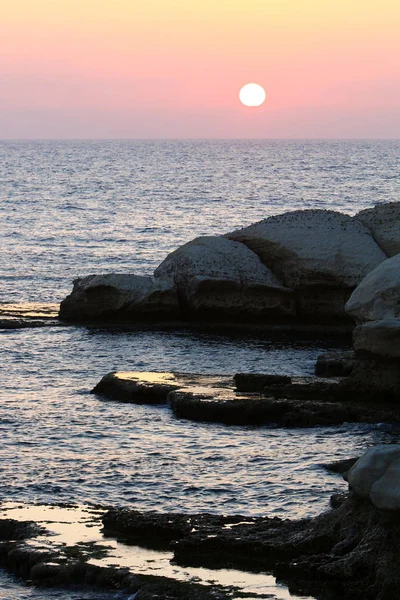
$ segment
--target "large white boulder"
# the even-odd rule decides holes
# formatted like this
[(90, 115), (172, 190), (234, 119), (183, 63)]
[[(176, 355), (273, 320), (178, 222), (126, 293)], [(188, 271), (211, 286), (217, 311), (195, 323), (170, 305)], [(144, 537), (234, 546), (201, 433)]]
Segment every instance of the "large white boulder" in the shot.
[(129, 274), (118, 274), (112, 273), (104, 275), (91, 275), (74, 281), (73, 292), (60, 304), (60, 317), (65, 320), (87, 320), (111, 317), (111, 318), (149, 314), (172, 315), (178, 312), (178, 301), (176, 289), (173, 280), (140, 276)]
[(155, 278), (172, 279), (177, 287), (182, 308), (190, 312), (206, 312), (219, 311), (227, 316), (234, 314), (272, 316), (277, 315), (290, 316), (295, 314), (295, 304), (292, 291), (286, 288), (278, 279), (260, 260), (257, 255), (244, 245), (230, 240), (224, 237), (204, 236), (196, 239), (180, 247), (169, 255), (154, 272)]
[(382, 263), (365, 277), (352, 294), (346, 305), (346, 311), (358, 323), (362, 323), (368, 321), (387, 319), (400, 318), (400, 255), (396, 255)]
[(400, 444), (391, 444), (389, 445), (379, 445), (369, 449), (353, 466), (349, 471), (347, 476), (349, 487), (356, 496), (363, 498), (369, 498), (375, 506), (381, 509), (394, 510), (400, 510)]
[(268, 266), (282, 281), (287, 286), (295, 289), (314, 286), (355, 288), (370, 271), (387, 258), (374, 240), (369, 230), (360, 222), (347, 215), (335, 211), (314, 209), (289, 212), (268, 218), (248, 227), (226, 234), (229, 239), (241, 242), (258, 254), (264, 264)]
[(389, 203), (378, 205), (373, 208), (364, 210), (358, 213), (354, 218), (360, 221), (368, 227), (381, 249), (390, 257), (400, 253), (400, 202)]
[(400, 358), (400, 319), (385, 319), (381, 320), (367, 322), (356, 327), (353, 332), (353, 346), (356, 351), (368, 352), (380, 356), (384, 356), (390, 358)]
[(365, 275), (384, 260), (386, 256), (378, 246), (365, 226), (351, 217), (334, 211), (320, 210), (305, 210), (286, 213), (271, 217), (248, 227), (226, 234), (228, 238), (243, 243), (257, 253), (264, 264), (270, 268), (282, 281), (285, 285), (295, 290), (298, 317), (307, 319), (346, 318), (344, 306), (354, 288), (358, 285)]

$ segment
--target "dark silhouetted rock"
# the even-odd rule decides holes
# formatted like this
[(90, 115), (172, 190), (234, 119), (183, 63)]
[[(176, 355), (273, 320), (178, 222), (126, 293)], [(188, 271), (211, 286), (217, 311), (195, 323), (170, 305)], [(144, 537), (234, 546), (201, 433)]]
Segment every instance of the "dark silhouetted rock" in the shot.
[(272, 384), (287, 384), (291, 382), (291, 378), (289, 376), (270, 374), (238, 373), (234, 375), (234, 381), (238, 392), (262, 392), (265, 386)]
[(345, 352), (334, 352), (324, 353), (318, 356), (315, 369), (315, 374), (319, 377), (331, 378), (332, 377), (345, 377), (349, 375), (353, 368), (355, 360), (356, 360), (354, 352), (350, 350)]

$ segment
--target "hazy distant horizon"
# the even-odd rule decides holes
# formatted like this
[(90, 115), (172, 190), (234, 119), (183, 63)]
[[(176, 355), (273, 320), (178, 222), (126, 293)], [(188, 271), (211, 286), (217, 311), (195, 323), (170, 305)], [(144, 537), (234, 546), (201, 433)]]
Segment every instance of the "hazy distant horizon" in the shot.
[(217, 142), (230, 141), (314, 141), (318, 142), (331, 141), (400, 141), (400, 136), (396, 137), (267, 137), (263, 138), (259, 137), (240, 137), (236, 138), (232, 137), (222, 137), (218, 138), (206, 137), (151, 137), (97, 137), (62, 137), (45, 137), (41, 138), (37, 137), (11, 138), (0, 138), (0, 142), (15, 141), (56, 141), (60, 142), (65, 141), (122, 141), (151, 141), (215, 141)]
[[(396, 139), (400, 138), (400, 3), (394, 0), (318, 2), (314, 0), (203, 0), (151, 0), (147, 2), (82, 0), (55, 2), (51, 0), (20, 0), (4, 4), (0, 23), (1, 52), (0, 139)], [(266, 90), (266, 102), (258, 108), (248, 108), (239, 102), (239, 90), (249, 82), (260, 84)]]

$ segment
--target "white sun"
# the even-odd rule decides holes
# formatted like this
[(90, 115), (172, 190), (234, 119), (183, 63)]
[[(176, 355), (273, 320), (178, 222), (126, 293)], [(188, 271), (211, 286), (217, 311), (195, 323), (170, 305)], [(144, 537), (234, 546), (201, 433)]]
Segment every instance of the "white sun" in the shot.
[(249, 83), (242, 87), (239, 93), (239, 97), (241, 102), (246, 106), (251, 107), (256, 107), (261, 106), (264, 102), (266, 98), (266, 93), (264, 89), (261, 85), (254, 83)]

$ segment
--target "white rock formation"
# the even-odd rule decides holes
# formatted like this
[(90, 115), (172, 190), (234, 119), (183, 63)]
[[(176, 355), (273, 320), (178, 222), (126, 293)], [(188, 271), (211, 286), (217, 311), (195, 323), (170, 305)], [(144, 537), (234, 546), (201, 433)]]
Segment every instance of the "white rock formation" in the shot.
[(353, 466), (349, 471), (347, 478), (350, 488), (356, 496), (363, 498), (369, 498), (377, 508), (389, 510), (400, 510), (400, 444), (392, 444), (390, 445), (380, 445), (369, 449)]
[(384, 320), (371, 321), (358, 326), (353, 332), (353, 346), (356, 351), (360, 351), (369, 352), (376, 355), (391, 358), (400, 358), (400, 319), (382, 319)]
[(358, 213), (354, 218), (360, 221), (368, 227), (381, 249), (390, 257), (400, 253), (400, 202), (389, 203), (378, 205), (373, 208), (364, 210)]
[(176, 289), (172, 279), (166, 279), (138, 276), (130, 274), (116, 274), (112, 273), (105, 275), (92, 275), (75, 280), (72, 293), (60, 305), (60, 317), (67, 320), (71, 318), (79, 320), (96, 319), (110, 315), (114, 317), (119, 314), (150, 314), (154, 313), (173, 314), (178, 312), (178, 302)]
[(207, 311), (220, 310), (226, 313), (245, 313), (249, 315), (295, 315), (295, 306), (292, 291), (284, 287), (276, 277), (260, 260), (257, 255), (244, 245), (230, 240), (224, 237), (204, 237), (196, 239), (180, 247), (169, 255), (154, 272), (155, 278), (173, 279), (179, 291), (179, 297), (185, 308), (190, 311)]
[(282, 281), (287, 286), (295, 289), (312, 286), (345, 287), (352, 288), (359, 284), (364, 277), (387, 257), (374, 240), (369, 230), (360, 222), (347, 215), (327, 210), (301, 210), (270, 217), (260, 222), (240, 230), (227, 234), (228, 239), (239, 241), (246, 245), (259, 255), (263, 263), (269, 267)]
[(365, 277), (365, 278), (354, 291), (345, 307), (347, 313), (354, 318), (357, 323), (362, 323), (368, 321), (387, 319), (400, 318), (400, 255), (396, 255), (382, 263)]

